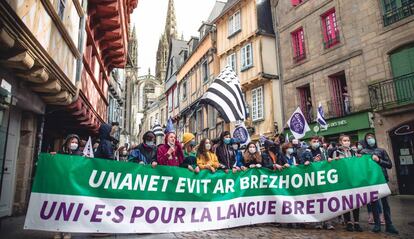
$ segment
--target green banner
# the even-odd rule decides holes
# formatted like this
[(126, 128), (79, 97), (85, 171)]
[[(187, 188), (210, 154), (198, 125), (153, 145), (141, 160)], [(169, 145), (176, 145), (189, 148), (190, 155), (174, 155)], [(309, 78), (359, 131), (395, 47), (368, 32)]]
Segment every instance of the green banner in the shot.
[[(78, 156), (41, 154), (38, 163), (25, 228), (44, 230), (65, 230), (75, 232), (95, 232), (97, 218), (102, 215), (98, 232), (136, 233), (135, 221), (143, 219), (141, 232), (159, 232), (216, 229), (225, 227), (267, 222), (309, 222), (326, 220), (390, 194), (381, 167), (368, 156), (356, 157), (337, 160), (330, 162), (316, 162), (307, 166), (303, 165), (295, 166), (278, 171), (261, 168), (250, 169), (236, 173), (220, 171), (213, 173), (205, 169), (196, 174), (184, 168), (161, 166), (154, 168), (148, 165), (87, 158)], [(182, 218), (177, 219), (180, 226), (167, 224), (159, 218), (168, 207)], [(236, 217), (236, 212), (244, 212), (253, 206), (257, 210), (249, 214)], [(116, 227), (117, 223), (121, 223), (129, 229), (121, 231)], [(198, 214), (203, 215), (203, 219), (193, 219)], [(158, 217), (152, 221), (151, 216)], [(227, 212), (227, 217), (221, 216)]]

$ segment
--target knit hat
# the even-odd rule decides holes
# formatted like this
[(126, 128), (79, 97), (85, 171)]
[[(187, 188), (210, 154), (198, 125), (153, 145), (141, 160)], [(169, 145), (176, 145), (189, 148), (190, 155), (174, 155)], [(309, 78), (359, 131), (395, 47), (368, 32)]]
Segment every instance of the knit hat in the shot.
[(195, 138), (194, 134), (190, 133), (184, 133), (182, 139), (182, 143), (185, 144), (186, 144)]

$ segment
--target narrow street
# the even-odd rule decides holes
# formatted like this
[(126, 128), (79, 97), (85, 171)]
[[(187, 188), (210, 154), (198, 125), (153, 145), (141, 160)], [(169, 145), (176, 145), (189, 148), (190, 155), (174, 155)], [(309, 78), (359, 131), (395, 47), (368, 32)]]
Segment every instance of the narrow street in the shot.
[[(365, 206), (361, 211), (361, 226), (365, 232), (346, 232), (342, 225), (337, 224), (336, 230), (332, 231), (311, 229), (308, 225), (306, 229), (290, 228), (286, 228), (286, 225), (280, 226), (273, 224), (261, 224), (228, 229), (209, 231), (172, 233), (166, 234), (142, 234), (138, 235), (130, 234), (125, 235), (121, 234), (100, 237), (83, 234), (73, 234), (71, 238), (80, 239), (93, 238), (116, 239), (178, 239), (219, 238), (286, 238), (295, 239), (310, 238), (308, 239), (324, 238), (328, 239), (333, 238), (343, 239), (352, 238), (358, 239), (371, 238), (403, 238), (410, 239), (414, 233), (414, 196), (392, 196), (390, 199), (393, 221), (400, 233), (398, 236), (383, 233), (377, 234), (370, 232), (372, 225), (368, 225), (367, 221), (368, 215)], [(45, 232), (23, 230), (24, 217), (16, 217), (14, 218), (6, 218), (1, 220), (0, 238), (9, 239), (9, 238), (18, 239), (27, 239), (25, 238), (37, 239), (52, 238), (54, 234)]]

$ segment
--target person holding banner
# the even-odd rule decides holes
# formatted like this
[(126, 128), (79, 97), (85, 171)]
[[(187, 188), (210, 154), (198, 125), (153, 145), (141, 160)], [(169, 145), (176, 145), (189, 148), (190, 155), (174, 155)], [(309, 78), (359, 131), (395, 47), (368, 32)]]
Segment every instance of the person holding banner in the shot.
[(195, 138), (194, 134), (190, 133), (184, 133), (182, 139), (184, 158), (184, 160), (180, 167), (186, 168), (193, 172), (197, 173), (201, 170), (200, 169), (197, 165), (197, 153), (193, 150), (196, 145)]
[(215, 153), (217, 156), (220, 163), (220, 168), (224, 170), (227, 174), (230, 168), (231, 169), (232, 169), (234, 174), (238, 170), (235, 166), (236, 161), (235, 157), (235, 153), (233, 149), (231, 147), (231, 135), (229, 131), (225, 131), (221, 133), (219, 142), (217, 147)]
[(247, 146), (247, 147), (244, 153), (244, 163), (246, 167), (251, 168), (261, 168), (262, 166), (262, 157), (255, 143), (254, 142), (250, 142)]
[(236, 164), (235, 162), (236, 169), (239, 170), (237, 171), (243, 170), (243, 171), (247, 169), (244, 165), (243, 161), (243, 154), (240, 149), (240, 142), (238, 139), (234, 138), (232, 138), (231, 143), (233, 149), (235, 153)]
[(285, 162), (284, 167), (296, 166), (299, 165), (299, 162), (297, 158), (295, 157), (294, 152), (294, 148), (292, 143), (284, 143), (282, 146), (282, 155), (283, 159)]
[[(392, 169), (392, 163), (385, 149), (378, 147), (376, 143), (375, 135), (371, 133), (367, 133), (365, 136), (365, 143), (366, 149), (361, 150), (361, 154), (366, 154), (371, 155), (373, 160), (381, 167), (385, 178), (388, 183), (389, 179), (387, 169)], [(381, 207), (380, 202), (382, 205), (383, 213), (385, 221), (386, 228), (385, 229), (386, 232), (394, 234), (398, 234), (398, 232), (392, 223), (391, 216), (391, 212), (387, 197), (381, 198), (381, 202), (378, 200), (372, 203), (371, 202), (372, 207), (372, 211), (374, 218), (374, 222), (375, 224), (372, 230), (373, 232), (377, 233), (381, 232), (380, 207)]]
[(181, 145), (181, 143), (177, 140), (176, 135), (174, 132), (168, 132), (165, 137), (164, 144), (163, 144), (158, 147), (157, 154), (157, 160), (158, 164), (162, 165), (173, 166), (178, 166), (182, 164), (184, 160), (184, 156), (183, 151)]
[(65, 139), (63, 144), (61, 148), (62, 149), (57, 152), (60, 154), (79, 155), (83, 155), (82, 151), (79, 149), (79, 145), (80, 139), (78, 135), (74, 134), (69, 134)]
[(156, 138), (155, 134), (151, 131), (147, 131), (143, 136), (142, 138), (143, 142), (134, 148), (132, 150), (129, 154), (129, 156), (128, 161), (143, 164), (151, 164), (154, 169), (157, 165), (157, 149), (155, 143)]
[(112, 126), (108, 124), (102, 124), (99, 129), (99, 135), (100, 143), (94, 155), (97, 158), (108, 159), (113, 160), (114, 158), (114, 149), (113, 149), (111, 132), (113, 131), (113, 126)]
[[(340, 135), (339, 140), (340, 145), (333, 153), (333, 159), (336, 160), (357, 156), (355, 150), (354, 152), (351, 148), (351, 144), (350, 137), (347, 135)], [(357, 208), (353, 210), (352, 211), (354, 221), (352, 224), (351, 217), (351, 212), (348, 212), (344, 214), (344, 218), (346, 225), (346, 230), (348, 231), (352, 231), (361, 232), (363, 231), (359, 224), (359, 208)], [(330, 161), (328, 158), (328, 162)]]
[(202, 139), (200, 143), (197, 152), (197, 164), (200, 169), (207, 169), (211, 171), (213, 174), (220, 166), (220, 164), (215, 153), (212, 150), (212, 145), (210, 140), (208, 139)]

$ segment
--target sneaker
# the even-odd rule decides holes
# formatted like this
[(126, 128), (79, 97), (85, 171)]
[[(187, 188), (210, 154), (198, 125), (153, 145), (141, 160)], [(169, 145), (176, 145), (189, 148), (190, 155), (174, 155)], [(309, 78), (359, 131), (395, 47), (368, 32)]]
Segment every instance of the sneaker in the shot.
[(315, 226), (315, 229), (321, 230), (323, 228), (322, 224), (319, 224)]
[(393, 225), (388, 225), (387, 227), (386, 225), (386, 230), (385, 231), (392, 234), (399, 234), (399, 233)]
[(381, 227), (377, 225), (374, 225), (373, 230), (372, 228), (372, 232), (377, 233), (381, 232)]
[(372, 215), (373, 214), (370, 214), (368, 219), (368, 223), (370, 224), (374, 224), (374, 219)]
[(335, 230), (335, 227), (334, 226), (330, 224), (331, 225), (327, 225), (327, 230)]
[(362, 232), (363, 230), (359, 224), (360, 223), (355, 223), (354, 226), (354, 231), (358, 232)]
[(352, 223), (348, 222), (346, 228), (347, 231), (352, 232), (354, 230), (353, 225)]

